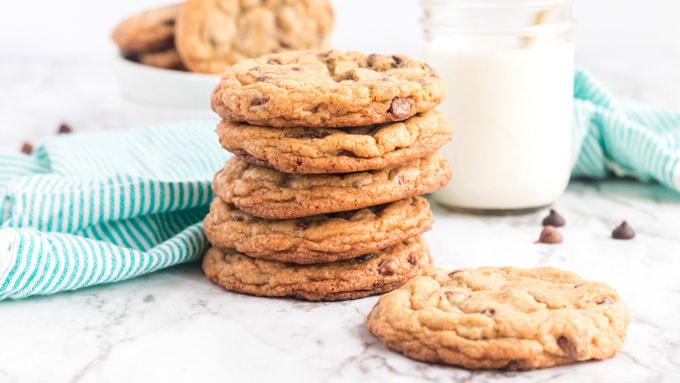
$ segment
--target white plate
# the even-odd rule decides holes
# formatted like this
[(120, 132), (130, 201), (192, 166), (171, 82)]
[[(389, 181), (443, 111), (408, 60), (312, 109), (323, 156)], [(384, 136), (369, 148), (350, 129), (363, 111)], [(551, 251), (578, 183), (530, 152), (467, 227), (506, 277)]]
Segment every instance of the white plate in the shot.
[(151, 106), (178, 109), (203, 113), (210, 113), (210, 97), (213, 90), (219, 83), (220, 76), (194, 73), (156, 68), (136, 63), (118, 56), (114, 63), (114, 74), (124, 97), (133, 102), (145, 104)]

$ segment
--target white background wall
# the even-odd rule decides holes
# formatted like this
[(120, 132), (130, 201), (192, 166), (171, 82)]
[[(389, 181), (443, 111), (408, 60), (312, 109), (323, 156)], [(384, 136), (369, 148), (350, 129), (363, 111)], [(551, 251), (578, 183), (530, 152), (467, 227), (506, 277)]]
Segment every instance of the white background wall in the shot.
[[(587, 67), (612, 88), (630, 97), (669, 106), (680, 107), (680, 25), (680, 0), (575, 0), (575, 17), (577, 21), (577, 64)], [(173, 0), (35, 0), (31, 1), (6, 1), (0, 12), (0, 57), (8, 55), (82, 55), (91, 54), (112, 55), (116, 51), (109, 39), (110, 29), (124, 16), (142, 9)], [(335, 47), (381, 52), (400, 52), (420, 56), (420, 35), (418, 21), (421, 11), (417, 0), (334, 0), (337, 23), (334, 39)]]

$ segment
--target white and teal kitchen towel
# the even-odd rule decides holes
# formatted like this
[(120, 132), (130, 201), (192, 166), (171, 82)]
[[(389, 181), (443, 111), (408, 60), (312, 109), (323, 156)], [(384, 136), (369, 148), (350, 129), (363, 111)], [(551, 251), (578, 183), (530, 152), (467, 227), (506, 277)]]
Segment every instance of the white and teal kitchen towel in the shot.
[[(52, 136), (31, 155), (0, 153), (0, 187), (2, 227), (0, 231), (0, 300), (48, 294), (127, 279), (181, 263), (200, 259), (208, 244), (202, 229), (202, 222), (212, 198), (210, 183), (215, 172), (222, 167), (229, 154), (220, 148), (214, 131), (215, 121), (199, 120), (126, 131)], [(680, 192), (680, 113), (642, 106), (624, 106), (617, 104), (605, 89), (587, 73), (580, 71), (575, 75), (575, 132), (580, 153), (573, 170), (573, 176), (601, 178), (614, 174), (636, 177), (644, 181), (655, 180)]]

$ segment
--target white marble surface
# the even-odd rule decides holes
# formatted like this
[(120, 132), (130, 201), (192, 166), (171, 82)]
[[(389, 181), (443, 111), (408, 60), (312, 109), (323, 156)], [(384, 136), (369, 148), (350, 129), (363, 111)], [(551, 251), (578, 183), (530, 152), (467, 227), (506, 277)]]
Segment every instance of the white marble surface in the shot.
[[(623, 352), (615, 359), (537, 371), (516, 373), (470, 372), (458, 368), (414, 362), (385, 348), (368, 333), (362, 323), (377, 297), (338, 303), (309, 303), (290, 300), (257, 298), (225, 292), (204, 278), (197, 264), (184, 265), (130, 281), (51, 296), (0, 302), (0, 383), (47, 382), (206, 382), (210, 381), (387, 382), (431, 381), (436, 382), (680, 382), (680, 252), (680, 195), (658, 186), (626, 181), (601, 182), (573, 182), (555, 207), (569, 220), (562, 232), (566, 241), (560, 245), (534, 244), (544, 212), (516, 217), (478, 217), (451, 213), (436, 208), (436, 225), (427, 235), (436, 265), (449, 268), (501, 265), (529, 266), (550, 265), (568, 269), (615, 286), (631, 309), (632, 319)], [(69, 122), (76, 131), (129, 128), (147, 122), (177, 118), (184, 113), (141, 107), (120, 99), (107, 59), (88, 56), (61, 58), (0, 56), (0, 146), (16, 151), (24, 140), (39, 141), (44, 135), (53, 133), (61, 121)], [(625, 218), (638, 232), (633, 241), (616, 241), (609, 238), (610, 230)], [(671, 83), (662, 88), (646, 89), (651, 99), (663, 97), (672, 107), (680, 91)], [(646, 101), (633, 91), (623, 96)]]

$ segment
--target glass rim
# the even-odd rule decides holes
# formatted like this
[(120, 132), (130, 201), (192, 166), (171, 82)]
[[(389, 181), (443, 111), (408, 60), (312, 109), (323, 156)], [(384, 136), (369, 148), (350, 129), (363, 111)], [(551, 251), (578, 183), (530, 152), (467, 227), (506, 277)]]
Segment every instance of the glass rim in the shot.
[(421, 18), (420, 21), (421, 25), (426, 28), (436, 28), (450, 33), (485, 36), (504, 35), (526, 36), (543, 35), (556, 35), (573, 33), (575, 26), (575, 21), (566, 21), (557, 23), (512, 27), (464, 26), (454, 26), (445, 22), (435, 22)]

